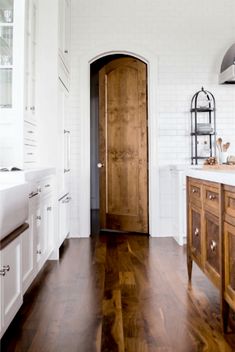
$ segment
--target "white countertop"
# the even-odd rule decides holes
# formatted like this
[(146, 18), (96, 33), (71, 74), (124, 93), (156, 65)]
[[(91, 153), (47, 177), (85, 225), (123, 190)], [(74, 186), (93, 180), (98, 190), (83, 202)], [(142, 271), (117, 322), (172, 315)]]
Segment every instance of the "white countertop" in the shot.
[(21, 183), (19, 182), (38, 180), (42, 178), (50, 175), (55, 174), (55, 168), (52, 168), (46, 167), (44, 168), (30, 169), (22, 171), (18, 171), (0, 172), (0, 184), (5, 183), (3, 184), (16, 183)]
[(26, 170), (24, 171), (25, 175), (25, 180), (28, 181), (39, 179), (40, 179), (47, 176), (55, 174), (55, 168), (40, 168), (36, 169), (32, 169)]
[(194, 166), (194, 167), (187, 168), (185, 171), (185, 175), (191, 177), (201, 179), (203, 180), (215, 182), (228, 185), (235, 186), (235, 170), (229, 170), (209, 169), (204, 169), (201, 167)]

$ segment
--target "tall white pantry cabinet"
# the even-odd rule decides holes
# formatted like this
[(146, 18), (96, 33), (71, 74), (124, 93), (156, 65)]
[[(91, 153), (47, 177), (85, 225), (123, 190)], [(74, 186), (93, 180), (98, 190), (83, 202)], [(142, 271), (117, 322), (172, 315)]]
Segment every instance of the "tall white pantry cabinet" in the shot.
[[(39, 5), (39, 24), (38, 49), (37, 53), (38, 63), (38, 71), (41, 72), (36, 84), (36, 88), (38, 100), (38, 109), (40, 117), (39, 137), (40, 153), (38, 163), (56, 167), (56, 173), (57, 185), (56, 212), (58, 215), (57, 227), (55, 231), (58, 233), (58, 238), (57, 249), (70, 232), (69, 217), (71, 200), (70, 193), (70, 176), (71, 172), (70, 163), (70, 129), (68, 115), (68, 108), (70, 77), (70, 0), (40, 0)], [(58, 258), (59, 252), (55, 253), (55, 259)]]

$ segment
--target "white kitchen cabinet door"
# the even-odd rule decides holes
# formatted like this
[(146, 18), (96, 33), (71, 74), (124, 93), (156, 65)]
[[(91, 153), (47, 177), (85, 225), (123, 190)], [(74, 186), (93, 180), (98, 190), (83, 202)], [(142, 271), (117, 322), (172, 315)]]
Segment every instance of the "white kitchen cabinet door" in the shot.
[(54, 246), (54, 210), (52, 202), (52, 198), (50, 198), (45, 202), (44, 209), (44, 230), (46, 239), (47, 247), (47, 252), (49, 256), (52, 251)]
[(59, 104), (58, 109), (59, 113), (58, 124), (58, 136), (59, 140), (58, 161), (58, 194), (59, 198), (65, 194), (69, 192), (70, 180), (70, 132), (67, 126), (68, 124), (68, 103), (69, 93), (63, 84), (59, 79), (58, 92), (59, 97), (58, 102)]
[(70, 57), (70, 24), (71, 20), (70, 17), (71, 5), (70, 0), (59, 0), (59, 55), (69, 73)]
[[(36, 164), (38, 155), (35, 151), (38, 144), (34, 141), (36, 133), (31, 141), (24, 139), (24, 121), (28, 121), (36, 127), (35, 112), (36, 91), (35, 87), (36, 67), (36, 4), (37, 0), (5, 0), (0, 2), (0, 82), (0, 122), (2, 133), (5, 138), (1, 138), (0, 158), (3, 165), (13, 165), (24, 169), (32, 167)], [(32, 146), (34, 150), (28, 150)]]
[(27, 8), (26, 19), (26, 41), (25, 64), (25, 120), (35, 125), (36, 118), (35, 111), (36, 113), (35, 102), (35, 89), (36, 83), (35, 85), (36, 77), (36, 44), (37, 40), (36, 36), (37, 12), (37, 4), (36, 0), (27, 1), (26, 10)]
[(3, 307), (2, 309), (3, 303), (3, 281), (5, 273), (3, 269), (2, 256), (2, 251), (0, 251), (0, 309), (1, 307), (0, 314), (0, 338), (2, 337), (3, 331), (3, 313), (2, 315)]
[(35, 239), (35, 217), (34, 213), (30, 213), (28, 218), (29, 228), (22, 235), (22, 271), (23, 289), (23, 293), (25, 293), (32, 281), (33, 281), (35, 272)]
[(58, 246), (59, 248), (64, 241), (69, 235), (70, 231), (70, 206), (71, 198), (68, 193), (64, 197), (59, 200), (59, 241)]
[(45, 261), (47, 244), (46, 241), (46, 237), (44, 229), (45, 228), (44, 219), (44, 206), (46, 206), (42, 203), (36, 212), (36, 223), (37, 243), (36, 249), (37, 259), (37, 270), (39, 271), (42, 267)]
[(21, 248), (21, 236), (19, 236), (14, 240), (1, 251), (1, 257), (2, 265), (1, 269), (5, 269), (5, 275), (1, 276), (2, 298), (1, 306), (2, 316), (2, 323), (3, 327), (2, 334), (6, 330), (16, 313), (20, 307), (23, 301), (22, 288), (22, 274), (21, 255), (22, 257)]
[(40, 207), (37, 211), (36, 219), (37, 233), (37, 251), (36, 249), (37, 257), (37, 262), (38, 270), (40, 270), (50, 255), (54, 247), (54, 218), (53, 197), (48, 197), (42, 200), (41, 199)]

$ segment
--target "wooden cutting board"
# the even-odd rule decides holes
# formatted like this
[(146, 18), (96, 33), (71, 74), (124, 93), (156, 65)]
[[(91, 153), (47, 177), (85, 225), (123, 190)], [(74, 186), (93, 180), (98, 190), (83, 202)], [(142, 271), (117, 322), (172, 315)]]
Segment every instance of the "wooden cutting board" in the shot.
[(215, 169), (227, 171), (232, 171), (234, 170), (235, 172), (235, 165), (221, 164), (218, 164), (214, 165), (203, 165), (203, 169), (207, 169), (207, 170), (209, 169), (213, 170)]

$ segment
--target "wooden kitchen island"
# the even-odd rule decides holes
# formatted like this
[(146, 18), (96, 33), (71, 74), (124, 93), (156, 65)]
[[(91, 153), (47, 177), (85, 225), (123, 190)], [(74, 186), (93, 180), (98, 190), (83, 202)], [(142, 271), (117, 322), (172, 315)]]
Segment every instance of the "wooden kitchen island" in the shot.
[(187, 179), (187, 260), (189, 281), (191, 281), (192, 273), (192, 263), (195, 262), (219, 290), (220, 294), (221, 318), (222, 330), (226, 333), (228, 322), (229, 310), (235, 311), (235, 170), (228, 171), (215, 169), (192, 168), (186, 171)]

